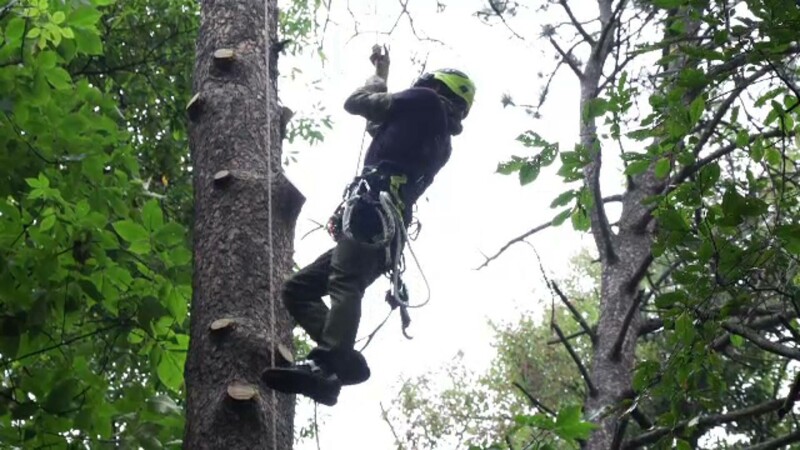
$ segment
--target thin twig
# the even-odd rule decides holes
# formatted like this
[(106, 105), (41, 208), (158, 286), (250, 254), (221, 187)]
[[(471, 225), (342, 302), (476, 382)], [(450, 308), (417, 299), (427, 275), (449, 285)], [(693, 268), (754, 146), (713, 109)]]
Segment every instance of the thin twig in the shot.
[(577, 61), (570, 51), (570, 53), (565, 52), (557, 42), (550, 36), (549, 40), (552, 45), (561, 56), (563, 61), (570, 67), (579, 80), (583, 81), (584, 77), (583, 72)]
[(679, 433), (684, 429), (691, 424), (699, 429), (701, 429), (732, 422), (745, 418), (757, 416), (777, 410), (783, 403), (785, 399), (772, 400), (756, 405), (736, 410), (723, 414), (713, 414), (705, 415), (681, 421), (668, 427), (658, 427), (645, 432), (629, 440), (624, 447), (626, 449), (635, 449), (657, 441), (661, 438), (671, 433)]
[(553, 289), (562, 302), (567, 307), (586, 334), (588, 334), (593, 344), (596, 344), (597, 338), (593, 330), (585, 320), (580, 313), (569, 300), (559, 287), (555, 281), (551, 281), (550, 284)]
[(554, 320), (551, 323), (551, 327), (556, 333), (577, 366), (589, 391), (589, 397), (595, 397), (598, 392), (592, 381), (588, 371), (575, 351), (565, 337), (563, 332)]
[(535, 407), (546, 413), (551, 416), (555, 417), (556, 415), (554, 410), (546, 406), (537, 399), (531, 394), (517, 381), (513, 381), (512, 384), (524, 394)]
[(593, 46), (595, 45), (595, 41), (586, 31), (583, 27), (580, 21), (578, 21), (568, 4), (566, 0), (559, 0), (559, 2), (563, 8), (566, 12), (572, 23), (575, 28), (588, 43)]

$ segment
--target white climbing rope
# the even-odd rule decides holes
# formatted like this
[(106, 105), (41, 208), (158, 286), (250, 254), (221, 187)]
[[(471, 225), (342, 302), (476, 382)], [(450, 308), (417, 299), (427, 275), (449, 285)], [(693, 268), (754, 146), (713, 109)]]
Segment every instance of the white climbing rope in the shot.
[[(273, 177), (271, 143), (270, 84), (271, 71), (270, 66), (270, 55), (269, 0), (264, 0), (264, 48), (266, 64), (265, 101), (265, 118), (266, 128), (265, 137), (266, 141), (265, 148), (267, 155), (267, 189), (268, 203), (267, 207), (268, 215), (268, 236), (267, 240), (269, 257), (268, 262), (268, 281), (269, 291), (271, 340), (270, 344), (271, 350), (271, 367), (276, 368), (276, 351), (277, 341), (274, 278), (273, 233), (273, 220), (272, 216), (273, 202), (272, 188), (273, 184)], [(276, 391), (272, 389), (272, 450), (277, 450), (277, 416), (278, 408)]]

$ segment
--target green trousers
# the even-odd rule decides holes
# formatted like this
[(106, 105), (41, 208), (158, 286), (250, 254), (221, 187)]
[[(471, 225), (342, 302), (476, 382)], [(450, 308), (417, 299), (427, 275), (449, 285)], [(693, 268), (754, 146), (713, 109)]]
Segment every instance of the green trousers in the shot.
[[(343, 236), (334, 248), (322, 254), (313, 262), (296, 273), (284, 283), (281, 294), (284, 305), (297, 322), (318, 345), (315, 354), (326, 353), (337, 355), (332, 358), (346, 366), (350, 364), (345, 362), (354, 358), (362, 360), (361, 355), (353, 350), (361, 316), (361, 301), (366, 289), (387, 269), (385, 260), (386, 254), (384, 248), (373, 248)], [(326, 295), (330, 295), (330, 310), (321, 298)]]

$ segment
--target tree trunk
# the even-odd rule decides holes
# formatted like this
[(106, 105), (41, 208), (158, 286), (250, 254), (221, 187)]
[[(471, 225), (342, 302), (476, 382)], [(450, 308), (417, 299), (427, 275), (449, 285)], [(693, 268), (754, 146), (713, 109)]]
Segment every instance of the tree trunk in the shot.
[[(193, 89), (197, 97), (188, 105), (195, 203), (193, 296), (191, 308), (191, 338), (185, 371), (187, 411), (184, 445), (185, 449), (292, 449), (293, 438), (294, 397), (273, 392), (260, 383), (260, 373), (272, 364), (271, 353), (279, 342), (291, 349), (292, 323), (276, 295), (284, 274), (290, 271), (295, 222), (304, 198), (281, 173), (281, 144), (277, 101), (277, 53), (269, 51), (269, 77), (267, 73), (264, 0), (204, 0), (197, 44)], [(275, 0), (269, 0), (269, 40), (276, 40), (277, 9)], [(232, 58), (224, 52), (215, 55), (215, 50), (232, 49)]]
[[(612, 9), (612, 0), (598, 0), (599, 16), (602, 26), (602, 32), (593, 46), (591, 56), (583, 72), (581, 82), (581, 104), (580, 143), (592, 156), (592, 162), (584, 168), (585, 184), (592, 194), (594, 205), (591, 212), (592, 233), (598, 249), (602, 266), (600, 310), (590, 376), (594, 390), (589, 390), (585, 403), (586, 417), (600, 426), (590, 437), (584, 448), (590, 450), (607, 450), (619, 445), (622, 432), (619, 416), (614, 410), (632, 393), (631, 381), (635, 360), (636, 333), (640, 319), (636, 303), (639, 269), (650, 261), (652, 236), (643, 219), (648, 213), (647, 208), (641, 204), (642, 199), (655, 193), (658, 188), (650, 170), (630, 185), (624, 197), (618, 232), (614, 234), (605, 213), (599, 182), (602, 154), (597, 134), (596, 119), (586, 119), (583, 114), (589, 103), (597, 97), (603, 67), (614, 45), (614, 29), (618, 26), (619, 14)], [(622, 9), (625, 4), (618, 4), (617, 8)]]

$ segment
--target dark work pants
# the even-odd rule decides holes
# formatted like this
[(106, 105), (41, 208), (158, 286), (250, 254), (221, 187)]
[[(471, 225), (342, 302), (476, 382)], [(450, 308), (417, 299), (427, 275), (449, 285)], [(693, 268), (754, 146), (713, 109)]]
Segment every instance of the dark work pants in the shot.
[[(300, 270), (285, 282), (282, 291), (282, 299), (287, 309), (297, 322), (319, 346), (317, 352), (334, 354), (337, 361), (350, 366), (346, 361), (354, 358), (363, 360), (360, 354), (353, 356), (357, 352), (353, 350), (361, 316), (361, 302), (365, 291), (386, 269), (385, 260), (386, 256), (384, 248), (374, 248), (343, 236), (334, 248), (320, 255), (314, 262)], [(331, 305), (330, 310), (321, 299), (326, 294), (330, 295)]]

